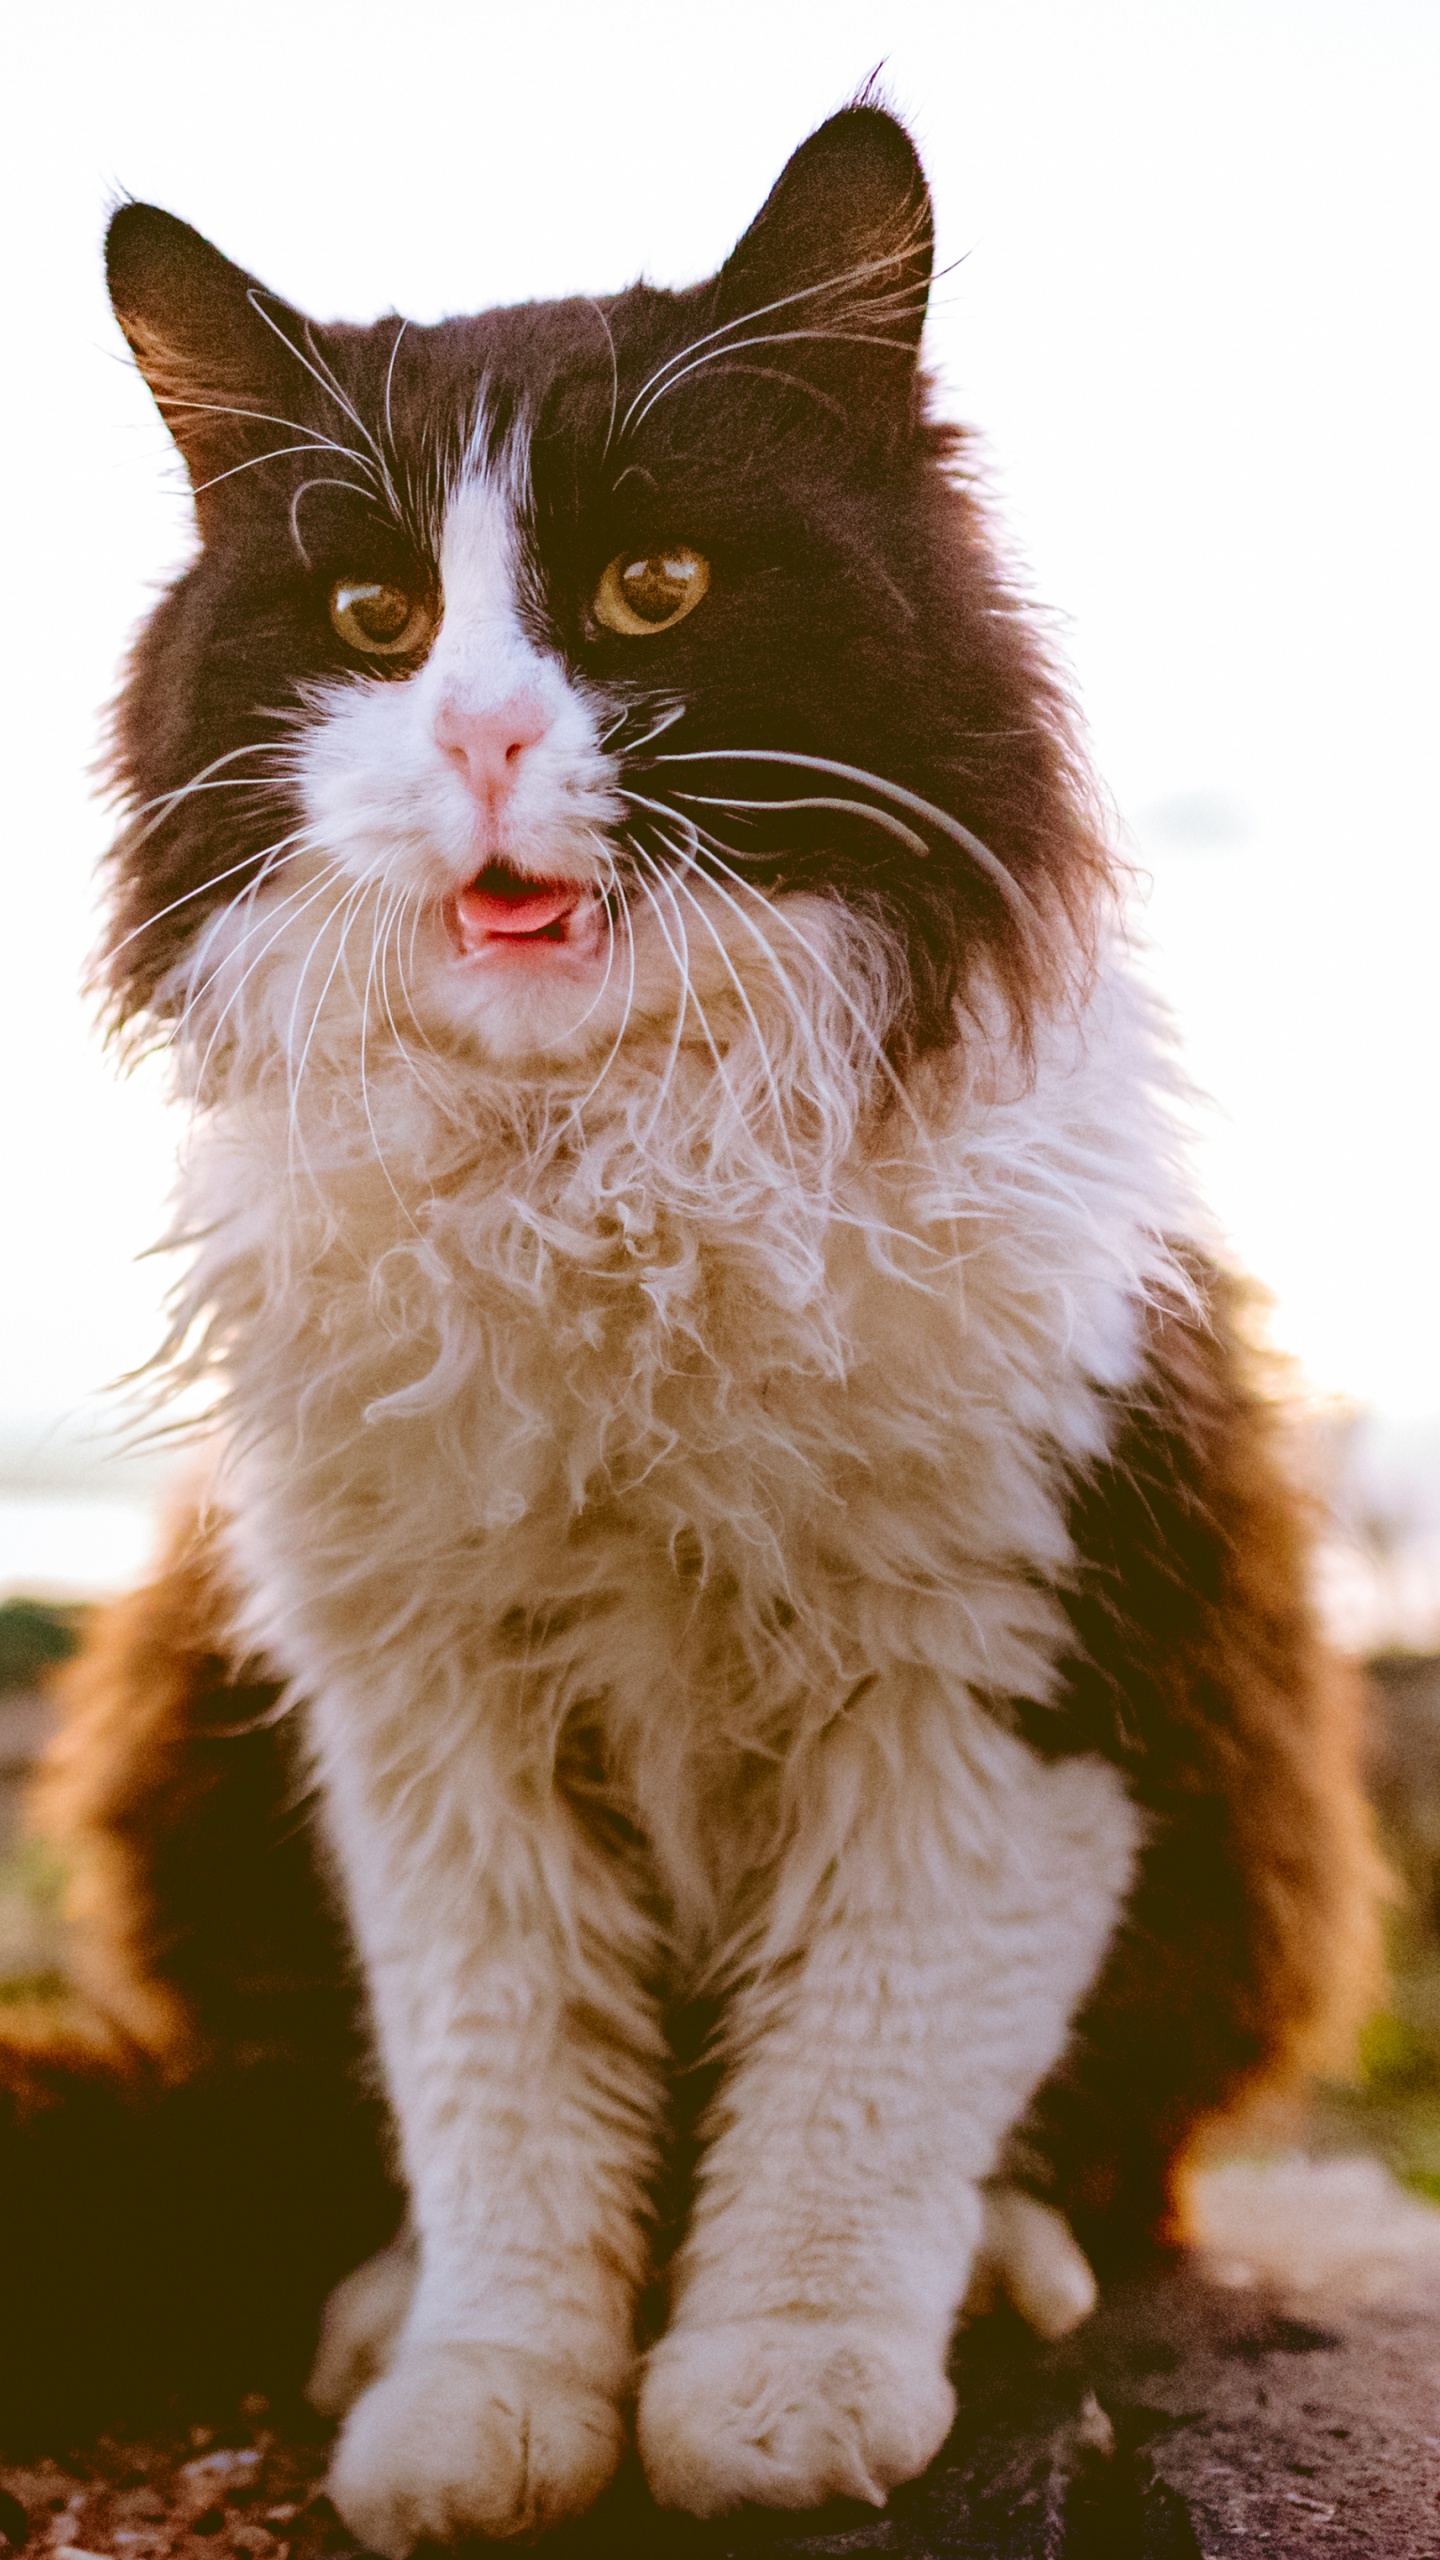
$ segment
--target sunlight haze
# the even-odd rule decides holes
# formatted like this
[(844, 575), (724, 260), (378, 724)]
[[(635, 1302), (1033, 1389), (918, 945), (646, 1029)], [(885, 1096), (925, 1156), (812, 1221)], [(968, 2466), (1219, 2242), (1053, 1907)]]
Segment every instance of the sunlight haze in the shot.
[(1008, 536), (1072, 673), (1137, 882), (1136, 921), (1200, 1089), (1199, 1176), (1232, 1249), (1275, 1293), (1274, 1330), (1319, 1392), (1440, 1431), (1439, 1214), (1435, 1176), (1440, 850), (1434, 783), (1440, 523), (1435, 504), (1438, 13), (1403, 1), (959, 0), (691, 11), (655, 6), (254, 5), (241, 15), (135, 1), (123, 10), (58, 6), (11, 29), (11, 128), (3, 164), (11, 385), (7, 406), (7, 922), (1, 1028), (11, 1210), (0, 1348), (0, 1438), (23, 1455), (156, 1346), (165, 1267), (138, 1257), (162, 1234), (174, 1136), (156, 1063), (121, 1081), (77, 990), (97, 917), (93, 871), (107, 832), (91, 778), (103, 708), (130, 630), (191, 539), (180, 473), (104, 302), (100, 249), (107, 209), (121, 191), (156, 199), (317, 316), (367, 318), (393, 305), (423, 320), (498, 300), (694, 279), (723, 258), (800, 137), (883, 63), (889, 98), (914, 127), (936, 192), (941, 266), (927, 347), (952, 412), (979, 424)]

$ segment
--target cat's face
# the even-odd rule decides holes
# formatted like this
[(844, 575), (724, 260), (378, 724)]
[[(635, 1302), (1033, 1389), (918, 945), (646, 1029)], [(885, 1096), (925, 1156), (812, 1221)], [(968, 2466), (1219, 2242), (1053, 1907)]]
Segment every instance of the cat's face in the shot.
[(800, 934), (827, 967), (867, 933), (889, 955), (886, 1033), (899, 1053), (948, 1041), (970, 976), (981, 964), (1023, 1004), (1037, 999), (1096, 869), (1056, 693), (1004, 587), (944, 434), (927, 424), (916, 360), (931, 258), (928, 196), (907, 137), (868, 106), (837, 116), (802, 148), (721, 275), (685, 294), (638, 286), (611, 299), (519, 307), (434, 326), (313, 327), (170, 217), (135, 205), (116, 216), (108, 252), (115, 306), (190, 469), (204, 544), (142, 635), (119, 716), (119, 774), (134, 813), (118, 845), (109, 977), (120, 1013), (174, 1010), (196, 967), (237, 969), (274, 942), (358, 927), (353, 946), (390, 1007), (391, 973), (424, 1034), (506, 1060), (568, 1056), (623, 1039), (627, 1024), (739, 997)]

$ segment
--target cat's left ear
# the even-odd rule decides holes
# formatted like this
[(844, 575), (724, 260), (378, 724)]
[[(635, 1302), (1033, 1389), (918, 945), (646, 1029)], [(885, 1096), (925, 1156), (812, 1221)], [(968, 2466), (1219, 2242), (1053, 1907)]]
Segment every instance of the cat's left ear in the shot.
[(793, 154), (763, 207), (716, 279), (716, 314), (740, 361), (798, 376), (843, 407), (855, 423), (892, 432), (914, 418), (917, 359), (933, 264), (933, 217), (929, 190), (915, 148), (902, 125), (882, 108), (860, 103), (831, 117)]
[(106, 239), (107, 280), (115, 314), (189, 472), (203, 524), (217, 489), (268, 453), (315, 434), (304, 422), (313, 377), (304, 354), (305, 317), (225, 256), (192, 227), (156, 206), (127, 202), (113, 216)]

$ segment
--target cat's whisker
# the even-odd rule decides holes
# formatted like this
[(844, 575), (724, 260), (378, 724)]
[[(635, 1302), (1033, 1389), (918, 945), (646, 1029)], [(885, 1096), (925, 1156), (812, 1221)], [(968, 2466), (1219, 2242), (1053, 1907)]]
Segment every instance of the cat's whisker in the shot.
[[(125, 820), (127, 849), (136, 850), (146, 842), (168, 813), (201, 787), (210, 787), (208, 779), (245, 755), (276, 752), (276, 742), (270, 738), (247, 742), (215, 757), (184, 783), (141, 803), (126, 813)], [(266, 787), (281, 780), (280, 776), (258, 775), (231, 778), (235, 788)], [(137, 819), (152, 817), (154, 822), (135, 836), (127, 832)]]
[(713, 765), (795, 765), (808, 773), (831, 773), (840, 781), (858, 783), (922, 817), (970, 856), (1017, 914), (1030, 915), (1030, 900), (997, 854), (956, 817), (922, 795), (869, 770), (869, 765), (846, 765), (832, 755), (803, 755), (793, 748), (666, 748), (652, 760), (657, 765)]
[(392, 393), (394, 373), (400, 345), (410, 325), (408, 318), (402, 317), (391, 347), (386, 372), (383, 397), (383, 417), (384, 439), (392, 455), (395, 450), (392, 411)]
[[(714, 875), (714, 867), (662, 837), (675, 860), (698, 867), (709, 889), (725, 903), (765, 956), (812, 1063), (817, 1102), (823, 1111), (826, 1079), (818, 1043), (799, 992), (765, 932), (745, 912)], [(831, 1213), (839, 1223), (887, 1237), (931, 1256), (945, 1269), (952, 1267), (955, 1257), (909, 1229), (900, 1229), (870, 1214), (861, 1216), (834, 1206)], [(873, 1030), (835, 977), (826, 970), (833, 990), (845, 996), (846, 1006), (888, 1076), (893, 1079), (927, 1153), (933, 1158), (933, 1142), (875, 1040)], [(764, 913), (774, 915), (799, 939), (813, 961), (819, 957), (787, 916), (750, 883), (737, 878), (737, 885), (748, 890)], [(913, 1274), (896, 1269), (896, 1276), (923, 1290), (930, 1283), (918, 1281)], [(694, 833), (694, 821), (684, 822)]]
[[(388, 922), (377, 916), (371, 940), (371, 947), (361, 1006), (359, 1048), (359, 1082), (362, 1105), (377, 1164), (403, 1216), (416, 1234), (420, 1233), (418, 1221), (397, 1187), (389, 1168), (375, 1123), (369, 1088), (367, 1050), (370, 1005), (378, 960)], [(343, 956), (353, 916), (342, 933), (340, 951)]]
[[(175, 1029), (177, 1043), (188, 1029), (193, 1013), (226, 963), (227, 957), (233, 960), (265, 925), (304, 897), (312, 882), (308, 878), (299, 882), (274, 906), (253, 914), (259, 895), (277, 873), (312, 847), (299, 845), (276, 861), (263, 865), (258, 875), (241, 890), (229, 907), (220, 909), (204, 926), (184, 967), (187, 986), (195, 970), (207, 960), (210, 943), (221, 938), (235, 915), (245, 908), (252, 909), (252, 920), (237, 942), (215, 962), (215, 968), (189, 988)], [(331, 861), (324, 869), (332, 874), (339, 866)]]
[(641, 1136), (641, 1146), (648, 1149), (663, 1118), (678, 1070), (680, 1054), (683, 1045), (686, 1015), (683, 1000), (676, 1008), (672, 1029), (651, 1109)]
[[(676, 971), (677, 989), (676, 1017), (662, 1082), (644, 1132), (645, 1142), (650, 1143), (661, 1118), (672, 1087), (688, 1013), (695, 1000), (682, 933), (682, 949), (677, 952), (653, 888), (642, 873), (637, 873), (637, 885), (655, 917), (656, 924)], [(645, 860), (642, 848), (635, 846), (637, 860)], [(658, 869), (652, 862), (649, 869), (658, 877)]]
[(637, 847), (640, 861), (650, 870), (657, 888), (669, 899), (683, 956), (677, 956), (670, 942), (658, 900), (643, 881), (660, 929), (677, 962), (683, 989), (682, 1001), (692, 1004), (701, 1033), (714, 1065), (718, 1079), (728, 1098), (737, 1129), (747, 1125), (744, 1108), (727, 1068), (694, 977), (690, 962), (689, 941), (674, 884), (659, 864), (641, 848)]
[(870, 331), (851, 331), (831, 327), (764, 333), (707, 350), (672, 375), (652, 396), (633, 422), (637, 430), (661, 399), (676, 389), (680, 383), (711, 364), (724, 361), (727, 357), (759, 348), (813, 342), (851, 344), (890, 349), (908, 357), (913, 353), (912, 341), (892, 339)]
[(375, 505), (376, 492), (337, 476), (314, 476), (299, 484), (289, 501), (288, 518), (292, 539), (306, 569), (313, 572), (314, 563), (299, 531), (298, 511), (302, 498), (315, 488), (328, 487), (344, 489), (362, 498), (380, 523), (389, 521)]
[[(246, 297), (251, 307), (287, 350), (347, 416), (369, 449), (381, 488), (398, 518), (401, 512), (383, 452), (370, 430), (315, 346), (311, 324), (307, 321), (304, 326), (307, 355), (264, 307), (266, 297), (261, 289), (250, 287)], [(371, 464), (363, 464), (368, 472)]]
[(687, 704), (681, 700), (662, 703), (656, 706), (656, 716), (651, 728), (633, 740), (623, 739), (625, 724), (635, 711), (650, 705), (626, 704), (601, 732), (597, 743), (600, 748), (633, 755), (639, 754), (657, 738), (666, 733), (686, 716)]
[(723, 857), (729, 849), (697, 824), (696, 835), (705, 844), (707, 877), (717, 868), (795, 939), (851, 1017), (876, 1067), (928, 1152), (933, 1149), (933, 1140), (877, 1034), (853, 994), (787, 912), (785, 900), (768, 898), (750, 881), (730, 867)]
[[(335, 901), (315, 931), (298, 983), (292, 1021), (298, 1008), (298, 999), (317, 949), (339, 922), (339, 939), (327, 974), (312, 1009), (300, 1060), (290, 1073), (287, 1146), (287, 1179), (294, 1188), (297, 1154), (317, 1199), (323, 1196), (323, 1187), (314, 1170), (304, 1139), (300, 1116), (301, 1093), (312, 1046), (330, 988), (345, 959), (347, 941), (369, 884), (357, 881)], [(347, 965), (346, 979), (354, 992)]]
[(593, 296), (585, 296), (586, 300), (599, 318), (607, 340), (611, 366), (611, 403), (605, 439), (601, 450), (600, 461), (602, 466), (610, 451), (615, 432), (619, 395), (619, 359), (614, 335), (603, 307)]
[(637, 968), (633, 925), (627, 902), (621, 900), (618, 912), (625, 926), (629, 966), (628, 984), (620, 1022), (609, 1050), (595, 1078), (585, 1094), (570, 1106), (568, 1117), (583, 1138), (583, 1112), (600, 1092), (623, 1046), (631, 1022), (637, 982)]
[(700, 900), (681, 878), (667, 874), (667, 887), (673, 895), (683, 897), (693, 909), (713, 942), (751, 1028), (762, 1075), (767, 1089), (787, 1167), (794, 1182), (799, 1185), (802, 1179), (793, 1149), (788, 1118), (782, 1102), (767, 1043), (747, 991), (719, 932)]
[[(195, 485), (193, 495), (198, 496), (245, 472), (277, 460), (291, 457), (298, 453), (312, 453), (316, 448), (309, 442), (273, 449), (247, 458)], [(374, 491), (362, 493), (373, 499)]]
[[(800, 994), (769, 939), (724, 888), (708, 864), (700, 868), (709, 889), (726, 903), (760, 948), (786, 997), (788, 1010), (810, 1056), (817, 1102), (824, 1109), (826, 1079), (823, 1056)], [(925, 1280), (893, 1263), (888, 1266), (895, 1277), (925, 1293), (942, 1273), (955, 1268), (959, 1259), (958, 1243), (948, 1252), (911, 1228), (900, 1228), (868, 1211), (864, 1215), (846, 1210), (835, 1201), (829, 1211), (837, 1223), (853, 1227), (868, 1236), (882, 1236), (930, 1257), (939, 1268)], [(932, 1136), (914, 1110), (908, 1094), (896, 1079), (894, 1084), (937, 1179), (940, 1170)], [(799, 940), (813, 961), (818, 956), (790, 919), (750, 883), (741, 881), (737, 884), (748, 889), (766, 914), (774, 914)], [(875, 1063), (876, 1046), (873, 1029), (852, 1003), (847, 1006)], [(877, 1060), (888, 1078), (894, 1074), (881, 1046)], [(885, 1169), (880, 1159), (871, 1158), (874, 1170)], [(949, 1222), (953, 1238), (957, 1234), (953, 1218)], [(838, 992), (838, 982), (831, 978), (832, 989)]]
[(309, 439), (313, 450), (351, 461), (374, 478), (373, 466), (365, 455), (341, 444), (318, 429), (284, 416), (233, 405), (175, 397), (166, 393), (159, 404), (167, 413), (172, 409), (240, 418), (280, 426)]
[(407, 949), (410, 978), (406, 973), (406, 963), (401, 954), (398, 931), (396, 941), (396, 962), (402, 991), (413, 1023), (425, 1048), (443, 1064), (438, 1052), (425, 1027), (422, 1013), (415, 1001), (411, 984), (416, 966), (415, 949), (420, 925), (427, 911), (427, 902), (422, 892), (414, 895)]
[(255, 878), (247, 887), (258, 888), (286, 863), (298, 859), (306, 850), (312, 831), (306, 826), (259, 854), (249, 853), (228, 870), (211, 876), (155, 912), (113, 946), (106, 956), (111, 961), (133, 941), (182, 907), (233, 877), (258, 865)]
[(231, 991), (213, 1027), (196, 1075), (191, 1080), (197, 1099), (203, 1102), (211, 1060), (226, 1022), (256, 969), (289, 929), (325, 891), (340, 872), (341, 866), (332, 862), (315, 882), (304, 882), (277, 904), (256, 917), (233, 950), (223, 956), (186, 1001), (177, 1029), (177, 1041), (188, 1031), (190, 1018), (212, 987), (226, 964), (241, 956), (251, 938), (279, 916), (277, 927), (247, 965), (235, 988)]
[[(651, 761), (657, 764), (708, 762), (777, 764), (830, 774), (839, 779), (867, 787), (936, 827), (963, 850), (1003, 897), (1014, 916), (1029, 931), (1038, 921), (1032, 901), (1004, 864), (983, 841), (948, 812), (916, 793), (864, 768), (858, 768), (838, 760), (791, 750), (743, 747), (730, 750), (663, 751)], [(768, 805), (761, 802), (733, 804), (742, 807)], [(710, 805), (732, 805), (725, 801), (712, 801)], [(702, 797), (677, 793), (676, 797)]]
[(662, 838), (675, 861), (684, 868), (698, 869), (712, 893), (727, 907), (761, 952), (776, 983), (796, 1033), (810, 1057), (818, 1086), (825, 1082), (820, 1046), (800, 993), (763, 930), (748, 915), (700, 857), (696, 849), (677, 846), (667, 837)]
[(891, 813), (861, 802), (837, 796), (817, 795), (778, 800), (752, 800), (691, 793), (677, 790), (674, 797), (682, 803), (719, 808), (739, 813), (758, 810), (782, 812), (815, 810), (854, 815), (885, 830), (920, 859), (929, 858), (933, 849), (917, 832)]
[[(892, 271), (919, 243), (925, 229), (924, 216), (917, 214), (915, 227), (904, 243), (880, 257), (832, 274), (764, 304), (758, 305), (692, 340), (657, 367), (637, 391), (620, 425), (619, 438), (623, 441), (648, 394), (689, 357), (735, 331), (751, 327), (755, 322), (828, 293), (843, 291), (873, 276)], [(923, 289), (918, 285), (901, 290), (919, 293)]]
[(590, 1003), (577, 1021), (566, 1026), (563, 1037), (571, 1040), (583, 1029), (603, 1002), (609, 986), (613, 966), (615, 939), (615, 907), (618, 894), (618, 872), (612, 856), (607, 853), (608, 871), (601, 888), (607, 935), (606, 961), (600, 984)]
[(310, 1019), (298, 1061), (289, 1075), (289, 1112), (290, 1176), (294, 1178), (294, 1157), (297, 1147), (313, 1185), (315, 1181), (300, 1128), (299, 1105), (305, 1074), (325, 1003), (343, 959), (348, 933), (370, 884), (363, 881), (352, 883), (329, 910), (314, 935), (297, 983), (291, 1009), (291, 1036), (286, 1039), (288, 1058), (299, 1004), (311, 962), (325, 935), (342, 918), (338, 943), (320, 991), (312, 1007)]
[(390, 943), (393, 935), (395, 961), (402, 999), (412, 1027), (418, 1031), (425, 1046), (436, 1054), (417, 1019), (413, 998), (406, 980), (400, 945), (400, 933), (406, 910), (415, 895), (401, 885), (394, 890), (381, 943), (380, 986), (381, 997), (397, 1052), (429, 1100), (443, 1105), (444, 1097), (417, 1062), (410, 1041), (397, 1025), (388, 984)]

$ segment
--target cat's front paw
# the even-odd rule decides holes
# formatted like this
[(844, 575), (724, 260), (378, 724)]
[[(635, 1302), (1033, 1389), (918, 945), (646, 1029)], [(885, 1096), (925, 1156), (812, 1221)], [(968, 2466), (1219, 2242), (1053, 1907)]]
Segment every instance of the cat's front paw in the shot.
[(900, 2332), (857, 2321), (773, 2316), (669, 2334), (651, 2353), (639, 2403), (636, 2431), (647, 2480), (658, 2503), (703, 2516), (721, 2514), (746, 2501), (781, 2508), (812, 2508), (837, 2495), (883, 2505), (889, 2489), (923, 2471), (943, 2443), (955, 2414), (955, 2396), (932, 2342), (922, 2346)]
[(357, 2401), (338, 2440), (327, 2486), (343, 2520), (364, 2546), (390, 2560), (403, 2560), (417, 2543), (527, 2536), (588, 2507), (615, 2471), (623, 2443), (618, 2409), (567, 2366), (529, 2350), (502, 2344), (404, 2346), (390, 2370)]

